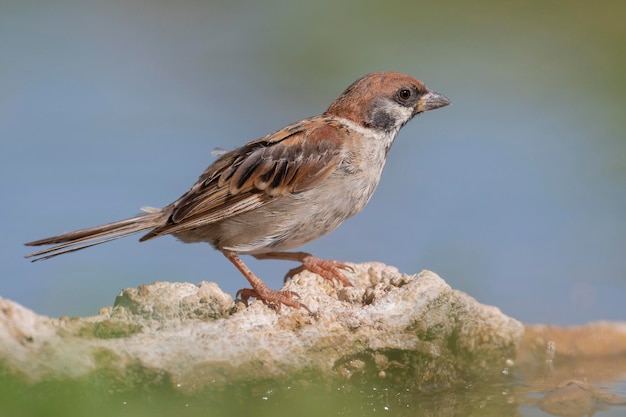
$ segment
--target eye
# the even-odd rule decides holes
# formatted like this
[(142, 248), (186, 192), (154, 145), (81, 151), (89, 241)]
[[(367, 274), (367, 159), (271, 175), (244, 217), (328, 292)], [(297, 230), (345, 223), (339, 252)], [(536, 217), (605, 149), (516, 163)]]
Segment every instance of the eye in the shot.
[(398, 93), (399, 98), (403, 100), (407, 100), (411, 97), (412, 93), (410, 89), (406, 88), (403, 88), (399, 90)]

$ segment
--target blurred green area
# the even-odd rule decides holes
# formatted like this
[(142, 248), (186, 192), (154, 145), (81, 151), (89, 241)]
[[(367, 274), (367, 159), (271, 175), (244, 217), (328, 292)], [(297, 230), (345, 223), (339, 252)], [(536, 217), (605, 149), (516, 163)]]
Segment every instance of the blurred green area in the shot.
[(389, 415), (434, 416), (476, 415), (497, 417), (513, 415), (517, 407), (510, 384), (480, 381), (453, 389), (417, 392), (379, 379), (375, 382), (360, 381), (356, 382), (332, 383), (317, 380), (313, 377), (295, 382), (258, 382), (247, 384), (234, 384), (214, 390), (208, 390), (192, 395), (184, 395), (173, 390), (166, 381), (146, 381), (146, 387), (118, 387), (112, 381), (94, 378), (87, 381), (54, 381), (29, 385), (12, 378), (0, 377), (0, 410), (3, 415), (14, 417), (47, 416), (79, 417), (130, 416), (136, 417), (145, 416), (234, 416), (253, 415), (261, 417), (295, 415), (304, 417), (309, 416), (342, 415), (348, 416)]

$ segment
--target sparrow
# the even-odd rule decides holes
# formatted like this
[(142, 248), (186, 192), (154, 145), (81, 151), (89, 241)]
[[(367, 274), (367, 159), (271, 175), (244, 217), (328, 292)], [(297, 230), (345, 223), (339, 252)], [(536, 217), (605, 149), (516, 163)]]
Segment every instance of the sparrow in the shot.
[(29, 242), (27, 246), (55, 245), (25, 256), (36, 261), (75, 251), (141, 232), (147, 232), (138, 240), (142, 242), (164, 235), (172, 235), (184, 243), (207, 242), (222, 253), (244, 276), (252, 286), (239, 291), (237, 295), (246, 301), (252, 296), (278, 307), (282, 305), (307, 309), (295, 292), (272, 290), (246, 266), (239, 255), (246, 254), (259, 259), (275, 259), (301, 262), (301, 266), (290, 270), (287, 277), (306, 269), (330, 280), (337, 280), (345, 286), (351, 285), (345, 274), (351, 267), (341, 262), (319, 259), (306, 252), (285, 252), (312, 241), (332, 231), (348, 218), (360, 212), (370, 199), (379, 182), (389, 150), (400, 129), (417, 114), (449, 105), (447, 97), (429, 89), (420, 81), (408, 75), (392, 72), (367, 74), (353, 83), (321, 115), (301, 120), (222, 155), (204, 171), (192, 188), (174, 202), (162, 208), (143, 208), (143, 213), (131, 218)]

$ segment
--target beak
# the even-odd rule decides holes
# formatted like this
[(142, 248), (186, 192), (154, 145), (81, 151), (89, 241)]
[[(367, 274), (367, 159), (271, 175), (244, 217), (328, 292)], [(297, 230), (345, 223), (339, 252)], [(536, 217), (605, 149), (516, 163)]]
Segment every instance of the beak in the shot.
[(430, 91), (422, 96), (417, 103), (416, 109), (416, 113), (420, 113), (426, 111), (435, 109), (449, 105), (451, 103), (449, 99), (442, 95), (434, 91)]

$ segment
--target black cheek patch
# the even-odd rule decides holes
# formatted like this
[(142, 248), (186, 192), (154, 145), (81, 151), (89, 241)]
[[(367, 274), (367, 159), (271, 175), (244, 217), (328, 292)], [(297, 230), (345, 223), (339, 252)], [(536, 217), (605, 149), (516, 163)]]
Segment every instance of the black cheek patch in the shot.
[(396, 125), (396, 119), (389, 113), (381, 109), (380, 109), (372, 113), (370, 121), (370, 125), (373, 127), (385, 130), (392, 130)]

